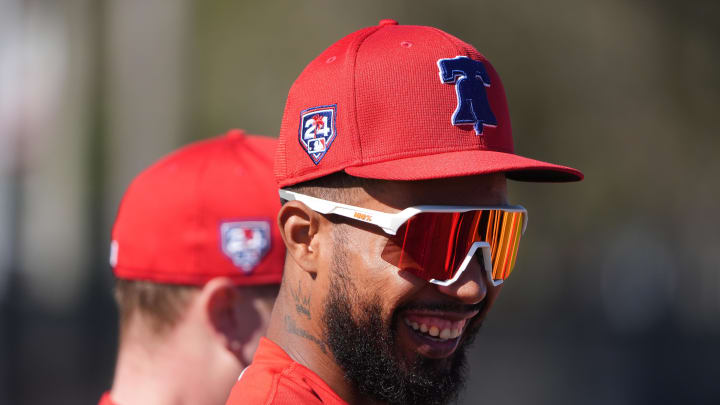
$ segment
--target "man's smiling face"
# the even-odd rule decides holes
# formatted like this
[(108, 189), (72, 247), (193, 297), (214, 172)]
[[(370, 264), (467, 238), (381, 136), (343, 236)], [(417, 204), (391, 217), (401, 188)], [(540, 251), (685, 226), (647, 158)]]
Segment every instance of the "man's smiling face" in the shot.
[[(385, 403), (446, 403), (455, 397), (462, 384), (465, 359), (465, 352), (501, 287), (489, 287), (480, 261), (472, 261), (458, 281), (448, 287), (432, 284), (386, 262), (381, 258), (388, 237), (383, 232), (355, 221), (341, 221), (334, 222), (332, 229), (333, 253), (331, 257), (329, 287), (323, 310), (324, 337), (339, 366), (360, 393)], [(494, 206), (507, 204), (506, 182), (504, 175), (487, 175), (439, 180), (406, 182), (379, 182), (356, 192), (350, 204), (386, 212), (396, 212), (410, 206), (423, 205), (467, 205)]]

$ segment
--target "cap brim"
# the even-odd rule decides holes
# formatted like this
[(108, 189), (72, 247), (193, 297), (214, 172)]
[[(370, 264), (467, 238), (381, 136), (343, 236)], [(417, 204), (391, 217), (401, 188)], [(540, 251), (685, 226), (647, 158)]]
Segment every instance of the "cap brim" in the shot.
[(569, 182), (582, 180), (585, 176), (578, 170), (573, 168), (540, 161), (509, 153), (490, 151), (473, 150), (450, 152), (397, 159), (364, 165), (345, 168), (345, 172), (353, 176), (367, 178), (387, 180), (423, 180), (497, 173), (505, 173), (507, 178), (518, 181), (541, 182)]

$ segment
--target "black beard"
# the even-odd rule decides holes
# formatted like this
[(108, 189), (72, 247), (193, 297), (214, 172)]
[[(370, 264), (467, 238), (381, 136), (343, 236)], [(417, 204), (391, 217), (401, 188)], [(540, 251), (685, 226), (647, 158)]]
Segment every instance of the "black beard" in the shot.
[[(447, 359), (431, 359), (418, 355), (410, 359), (397, 358), (394, 348), (395, 336), (399, 322), (400, 310), (396, 310), (389, 326), (384, 325), (379, 297), (375, 296), (372, 300), (362, 300), (353, 293), (354, 289), (345, 268), (336, 268), (331, 281), (329, 293), (323, 316), (325, 328), (324, 338), (332, 352), (338, 365), (344, 370), (346, 380), (352, 383), (359, 394), (386, 404), (438, 405), (446, 404), (456, 399), (464, 384), (466, 371), (466, 349), (470, 345), (480, 326), (480, 322), (471, 322), (466, 329), (463, 339), (452, 356)], [(360, 315), (358, 320), (352, 315), (354, 307)], [(345, 263), (334, 263), (341, 266)]]

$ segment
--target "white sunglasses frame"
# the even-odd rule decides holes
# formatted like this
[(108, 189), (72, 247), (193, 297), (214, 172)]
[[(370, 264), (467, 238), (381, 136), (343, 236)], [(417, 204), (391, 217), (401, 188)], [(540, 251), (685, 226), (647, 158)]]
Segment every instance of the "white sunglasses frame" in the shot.
[[(297, 201), (301, 202), (311, 209), (322, 214), (333, 214), (371, 224), (377, 226), (390, 235), (395, 235), (400, 227), (412, 217), (423, 212), (463, 212), (479, 210), (502, 210), (512, 212), (524, 212), (523, 218), (522, 233), (524, 234), (527, 224), (528, 217), (526, 208), (518, 205), (498, 206), (458, 206), (436, 205), (423, 205), (410, 207), (396, 213), (389, 213), (335, 202), (287, 190), (279, 189), (279, 197), (286, 201)], [(430, 283), (443, 286), (448, 286), (458, 280), (470, 262), (477, 249), (482, 249), (486, 275), (490, 283), (494, 286), (502, 284), (504, 280), (493, 280), (492, 275), (492, 266), (490, 245), (486, 242), (474, 242), (471, 246), (463, 261), (452, 279), (443, 281), (434, 279), (429, 280)]]

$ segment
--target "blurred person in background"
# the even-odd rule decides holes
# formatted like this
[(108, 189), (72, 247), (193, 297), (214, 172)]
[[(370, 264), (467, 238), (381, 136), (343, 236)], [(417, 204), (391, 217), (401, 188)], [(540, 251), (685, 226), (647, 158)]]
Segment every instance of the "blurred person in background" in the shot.
[[(529, 181), (578, 181), (584, 176), (577, 170), (514, 155), (509, 115), (501, 79), (486, 59), (472, 46), (433, 27), (403, 26), (392, 20), (382, 20), (378, 26), (361, 29), (330, 46), (305, 68), (289, 91), (275, 161), (275, 172), (284, 204), (279, 213), (280, 230), (288, 252), (283, 279), (266, 338), (262, 338), (255, 356), (234, 387), (227, 404), (445, 404), (455, 398), (464, 380), (466, 350), (512, 270), (527, 216), (523, 207), (508, 205), (506, 179)], [(485, 373), (498, 365), (485, 365)]]
[(116, 279), (115, 296), (119, 311), (120, 329), (119, 348), (112, 389), (101, 397), (100, 404), (138, 405), (143, 404), (222, 404), (241, 371), (250, 361), (260, 338), (265, 331), (281, 279), (285, 250), (275, 222), (280, 205), (272, 175), (272, 156), (277, 142), (273, 139), (245, 134), (239, 130), (232, 130), (225, 135), (198, 142), (182, 148), (155, 163), (135, 178), (128, 188), (120, 205), (112, 233), (110, 261)]

